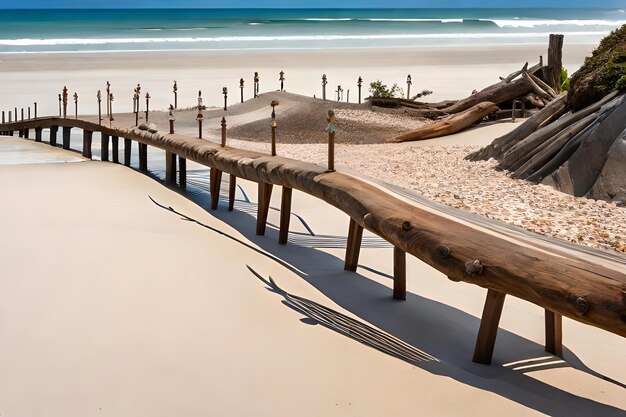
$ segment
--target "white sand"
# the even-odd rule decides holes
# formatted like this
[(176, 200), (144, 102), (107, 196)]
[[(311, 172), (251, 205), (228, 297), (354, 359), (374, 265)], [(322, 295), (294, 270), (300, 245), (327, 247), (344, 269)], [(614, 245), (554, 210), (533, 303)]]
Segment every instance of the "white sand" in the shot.
[[(254, 237), (254, 207), (239, 200), (235, 212), (208, 212), (145, 176), (118, 165), (96, 162), (0, 166), (0, 231), (0, 262), (4, 268), (0, 284), (0, 414), (9, 416), (176, 415), (376, 416), (393, 413), (444, 415), (621, 415), (626, 408), (625, 389), (595, 376), (595, 371), (626, 383), (626, 339), (565, 319), (566, 363), (543, 352), (543, 310), (511, 297), (506, 303), (492, 367), (472, 364), (471, 356), (485, 291), (475, 286), (455, 283), (410, 257), (407, 302), (392, 301), (390, 279), (361, 267), (357, 274), (342, 271), (343, 242), (348, 220), (343, 213), (309, 196), (295, 192), (293, 209), (316, 232), (317, 245), (304, 235), (292, 235), (305, 246), (278, 246), (276, 229), (270, 226), (266, 237)], [(275, 279), (282, 289), (391, 334), (422, 352), (424, 360), (413, 365), (380, 352), (328, 328), (302, 322), (304, 315), (283, 304), (284, 297), (272, 292), (246, 268)], [(361, 266), (391, 274), (391, 249), (366, 239), (370, 244), (362, 250)], [(0, 145), (21, 146), (27, 159), (37, 159), (32, 150), (47, 146), (2, 137)], [(299, 275), (242, 244), (267, 251), (303, 272)], [(181, 219), (181, 213), (237, 239), (241, 244), (198, 224)], [(256, 201), (254, 184), (242, 182), (252, 202)], [(305, 231), (294, 216), (291, 231)], [(179, 213), (172, 213), (155, 205), (149, 197)], [(279, 188), (271, 206), (279, 207)], [(273, 210), (269, 222), (276, 224), (278, 215)], [(207, 175), (191, 172), (189, 177)]]

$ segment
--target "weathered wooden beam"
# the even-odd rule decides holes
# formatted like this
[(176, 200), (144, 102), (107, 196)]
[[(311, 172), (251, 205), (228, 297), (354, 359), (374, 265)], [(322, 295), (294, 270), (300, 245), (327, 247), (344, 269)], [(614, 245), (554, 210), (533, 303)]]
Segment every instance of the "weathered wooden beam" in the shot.
[(170, 185), (176, 185), (177, 155), (171, 152), (167, 151), (165, 153), (165, 161), (166, 169), (165, 182)]
[(101, 161), (109, 161), (109, 135), (105, 133), (101, 132)]
[(270, 203), (273, 186), (271, 183), (259, 182), (258, 187), (258, 207), (257, 216), (256, 235), (262, 236), (265, 235), (268, 214), (269, 212)]
[(92, 157), (92, 141), (93, 131), (85, 130), (83, 132), (83, 143), (82, 156), (91, 159)]
[(39, 127), (36, 127), (35, 130), (35, 141), (38, 142), (42, 142), (42, 132), (43, 128)]
[(49, 142), (50, 146), (52, 146), (56, 147), (57, 145), (57, 135), (59, 127), (57, 126), (50, 126), (50, 131)]
[(67, 126), (63, 126), (62, 137), (62, 148), (69, 151), (70, 147), (71, 133), (71, 128), (73, 127)]
[(563, 353), (562, 348), (562, 316), (546, 309), (545, 312), (545, 350), (557, 356), (562, 357)]
[(393, 277), (394, 275), (393, 286), (393, 298), (397, 300), (406, 300), (406, 252), (399, 248), (394, 246), (394, 257), (393, 255), (394, 262)]
[(112, 162), (117, 163), (119, 163), (119, 137), (117, 136), (113, 136), (111, 137), (112, 147)]
[(349, 226), (347, 243), (344, 267), (344, 270), (351, 271), (356, 271), (357, 269), (362, 239), (363, 227), (352, 218), (351, 217)]
[(236, 190), (236, 176), (232, 174), (230, 174), (229, 183), (229, 194), (228, 211), (233, 211), (234, 207), (235, 198)]
[(212, 173), (212, 177), (214, 174), (213, 187), (211, 193), (211, 208), (215, 211), (218, 207), (221, 189), (222, 175), (222, 171), (217, 169)]
[(23, 130), (24, 134), (24, 138), (29, 138), (29, 129), (27, 128)]
[(491, 363), (500, 319), (506, 295), (507, 294), (490, 289), (487, 293), (486, 299), (481, 320), (473, 357), (473, 361), (477, 363), (489, 365)]
[(131, 165), (131, 158), (132, 144), (132, 140), (127, 138), (124, 138), (124, 165), (128, 167), (132, 166)]
[(287, 244), (291, 214), (292, 194), (292, 188), (283, 186), (282, 189), (281, 204), (280, 217), (279, 240), (279, 244), (283, 245)]

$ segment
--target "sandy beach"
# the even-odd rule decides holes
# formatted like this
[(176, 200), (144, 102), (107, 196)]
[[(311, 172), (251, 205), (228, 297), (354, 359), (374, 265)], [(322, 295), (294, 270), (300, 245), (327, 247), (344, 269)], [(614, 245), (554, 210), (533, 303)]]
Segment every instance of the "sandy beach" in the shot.
[[(240, 98), (239, 79), (245, 79), (244, 99), (252, 98), (253, 72), (259, 72), (261, 92), (274, 91), (279, 88), (278, 74), (285, 70), (285, 87), (287, 91), (307, 96), (321, 96), (321, 75), (328, 74), (327, 98), (335, 97), (338, 84), (343, 87), (345, 100), (349, 92), (351, 102), (356, 102), (358, 94), (356, 84), (359, 75), (364, 79), (363, 97), (367, 96), (368, 83), (379, 79), (390, 85), (396, 83), (404, 89), (407, 74), (411, 74), (413, 79), (412, 94), (425, 89), (433, 91), (430, 101), (460, 98), (496, 82), (498, 78), (519, 69), (527, 62), (534, 65), (542, 54), (546, 59), (546, 43), (534, 45), (494, 45), (487, 48), (467, 46), (430, 48), (352, 49), (265, 51), (232, 51), (124, 52), (60, 54), (0, 54), (0, 75), (5, 81), (0, 99), (0, 110), (32, 106), (36, 100), (40, 114), (58, 114), (58, 96), (65, 84), (72, 95), (76, 91), (79, 96), (79, 113), (84, 114), (97, 114), (96, 92), (99, 88), (104, 93), (106, 80), (111, 82), (115, 99), (114, 112), (132, 112), (133, 88), (141, 82), (143, 95), (150, 91), (152, 110), (165, 110), (173, 101), (172, 85), (175, 79), (178, 84), (178, 101), (181, 108), (197, 105), (198, 90), (202, 90), (205, 105), (223, 107), (222, 87), (228, 87), (230, 104), (238, 103)], [(593, 49), (594, 45), (565, 44), (563, 64), (571, 72), (575, 71)], [(141, 109), (145, 109), (145, 103), (142, 96)]]
[[(624, 411), (624, 338), (565, 319), (565, 362), (542, 351), (543, 309), (513, 298), (507, 301), (492, 367), (473, 364), (470, 359), (484, 295), (482, 288), (452, 282), (413, 258), (409, 259), (408, 301), (395, 303), (390, 297), (391, 247), (368, 235), (358, 273), (344, 272), (342, 262), (347, 216), (318, 200), (296, 192), (293, 210), (316, 235), (312, 237), (294, 216), (290, 245), (280, 247), (274, 225), (265, 237), (254, 237), (255, 186), (242, 181), (235, 212), (208, 212), (200, 197), (197, 204), (144, 175), (115, 164), (77, 160), (72, 155), (43, 163), (0, 166), (3, 198), (1, 259), (5, 272), (0, 285), (2, 326), (0, 400), (2, 414), (59, 416), (124, 415), (378, 415), (390, 412), (414, 413), (417, 408), (434, 415), (621, 415)], [(403, 346), (401, 359), (371, 347), (372, 339), (356, 340), (343, 334), (341, 327), (319, 324), (331, 317), (368, 328), (368, 334), (384, 333)], [(46, 146), (4, 137), (1, 149), (19, 148), (25, 161), (37, 162), (40, 148)], [(189, 177), (206, 181), (207, 170), (193, 166)], [(308, 301), (297, 306), (282, 291)], [(278, 215), (273, 211), (269, 223), (276, 225)], [(622, 385), (607, 381), (602, 375), (620, 381)]]
[[(387, 242), (366, 232), (357, 273), (342, 270), (349, 217), (308, 194), (295, 192), (288, 246), (277, 245), (280, 190), (273, 191), (267, 236), (254, 235), (257, 184), (240, 180), (234, 212), (226, 212), (224, 183), (219, 211), (209, 211), (207, 167), (189, 163), (189, 189), (186, 193), (162, 184), (163, 152), (150, 148), (150, 176), (114, 163), (99, 162), (99, 135), (94, 136), (94, 161), (29, 140), (0, 136), (0, 262), (3, 266), (0, 297), (0, 416), (186, 416), (227, 415), (377, 416), (389, 414), (516, 416), (621, 416), (626, 412), (626, 338), (564, 318), (564, 359), (544, 352), (544, 309), (508, 296), (491, 367), (471, 362), (486, 291), (477, 286), (454, 282), (414, 257), (408, 257), (407, 301), (392, 301), (393, 249)], [(139, 82), (152, 95), (150, 119), (162, 132), (168, 125), (165, 109), (173, 100), (172, 81), (178, 81), (180, 111), (176, 112), (176, 132), (197, 136), (194, 105), (200, 88), (207, 106), (223, 106), (222, 86), (229, 87), (229, 110), (208, 109), (205, 113), (205, 140), (218, 140), (221, 116), (228, 119), (229, 146), (268, 152), (270, 101), (278, 98), (278, 155), (324, 164), (327, 156), (323, 114), (329, 107), (338, 111), (337, 169), (403, 187), (434, 201), (624, 259), (626, 207), (571, 197), (548, 188), (510, 179), (490, 162), (470, 163), (463, 157), (517, 126), (502, 121), (437, 140), (394, 145), (381, 143), (390, 135), (422, 125), (426, 121), (356, 105), (356, 78), (404, 84), (408, 72), (413, 76), (412, 92), (434, 90), (428, 101), (461, 98), (545, 55), (545, 44), (509, 46), (324, 50), (0, 54), (0, 109), (22, 108), (38, 102), (39, 115), (58, 114), (57, 96), (64, 84), (79, 94), (79, 114), (96, 121), (96, 91), (113, 83), (115, 126), (132, 127), (132, 88)], [(350, 103), (320, 102), (322, 73), (329, 75), (328, 96), (340, 84), (350, 91)], [(581, 64), (593, 45), (565, 45), (564, 65), (572, 72)], [(260, 71), (262, 96), (252, 101), (252, 73)], [(286, 71), (286, 93), (277, 93), (280, 70)], [(240, 77), (245, 77), (245, 103), (238, 106)]]

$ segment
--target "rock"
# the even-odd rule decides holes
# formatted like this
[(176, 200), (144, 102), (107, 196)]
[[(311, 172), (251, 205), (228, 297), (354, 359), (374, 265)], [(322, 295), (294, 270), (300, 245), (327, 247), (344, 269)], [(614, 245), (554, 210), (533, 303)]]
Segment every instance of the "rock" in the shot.
[(150, 123), (152, 124), (148, 125), (147, 130), (151, 133), (156, 133), (159, 131), (154, 123)]
[(138, 126), (139, 131), (140, 130), (147, 131), (149, 128), (147, 124), (143, 123)]

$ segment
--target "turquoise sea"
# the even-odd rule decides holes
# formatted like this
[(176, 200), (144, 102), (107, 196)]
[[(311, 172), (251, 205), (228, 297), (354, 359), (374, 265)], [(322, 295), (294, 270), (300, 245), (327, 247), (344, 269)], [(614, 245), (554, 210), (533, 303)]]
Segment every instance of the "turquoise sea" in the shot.
[(626, 23), (626, 12), (619, 9), (144, 9), (138, 10), (126, 9), (122, 10), (0, 10), (0, 53), (82, 52), (97, 51), (158, 50), (185, 50), (298, 49), (431, 46), (452, 45), (486, 45), (516, 43), (545, 43), (549, 33), (565, 33), (567, 43), (595, 43), (606, 34)]

